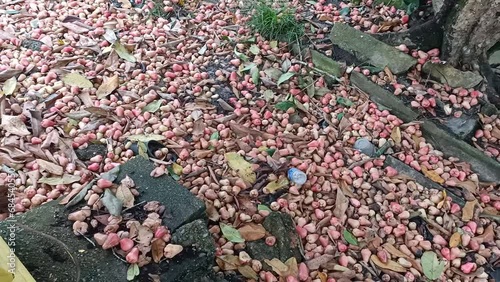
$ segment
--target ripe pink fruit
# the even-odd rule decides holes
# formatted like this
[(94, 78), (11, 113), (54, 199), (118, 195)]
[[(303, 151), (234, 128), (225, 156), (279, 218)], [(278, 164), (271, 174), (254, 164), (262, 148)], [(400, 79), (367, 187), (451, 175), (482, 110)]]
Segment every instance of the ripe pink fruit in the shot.
[(136, 247), (135, 247), (127, 254), (126, 258), (127, 262), (131, 263), (132, 264), (137, 263), (139, 256), (139, 249)]
[(460, 266), (461, 271), (465, 274), (469, 274), (473, 272), (477, 267), (475, 263), (471, 262), (468, 262)]
[(109, 233), (105, 241), (102, 246), (104, 250), (105, 249), (109, 249), (116, 246), (120, 244), (120, 240), (119, 236), (115, 233)]
[(133, 240), (132, 240), (128, 238), (124, 238), (120, 240), (120, 248), (125, 252), (127, 252), (133, 248), (134, 244)]
[(168, 233), (168, 229), (164, 226), (161, 226), (157, 228), (154, 235), (156, 239), (157, 238), (164, 238), (162, 237)]
[(108, 188), (112, 186), (113, 184), (110, 180), (104, 179), (99, 179), (97, 182), (97, 186), (102, 189)]
[(299, 264), (299, 274), (298, 274), (300, 282), (301, 281), (305, 281), (307, 280), (309, 276), (309, 272), (308, 268), (306, 264), (302, 262), (302, 263)]

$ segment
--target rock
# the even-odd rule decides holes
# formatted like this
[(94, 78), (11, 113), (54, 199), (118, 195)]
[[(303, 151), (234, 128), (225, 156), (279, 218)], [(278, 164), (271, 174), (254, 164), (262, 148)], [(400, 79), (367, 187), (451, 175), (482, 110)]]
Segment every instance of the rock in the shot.
[(284, 262), (294, 256), (299, 264), (303, 260), (299, 249), (300, 239), (295, 230), (293, 219), (288, 214), (277, 212), (273, 212), (267, 216), (262, 225), (263, 225), (267, 232), (276, 237), (276, 242), (274, 246), (269, 246), (265, 244), (265, 238), (255, 241), (247, 242), (247, 247), (246, 249), (249, 255), (254, 259), (260, 260), (277, 258)]
[(436, 14), (441, 11), (441, 7), (442, 8), (444, 4), (444, 0), (434, 0), (432, 1), (432, 5), (434, 12), (434, 14)]
[(315, 50), (311, 50), (312, 61), (315, 67), (325, 72), (338, 78), (342, 76), (343, 72), (340, 64), (332, 59)]
[[(443, 152), (447, 157), (452, 156), (459, 158), (460, 160), (469, 162), (473, 171), (479, 174), (479, 180), (487, 182), (500, 182), (500, 163), (493, 159), (487, 156), (481, 151), (467, 143), (459, 139), (448, 131), (443, 125), (436, 124), (429, 120), (424, 120), (420, 126), (423, 133), (423, 137), (437, 149)], [(371, 81), (363, 75), (359, 73), (353, 72), (350, 77), (350, 81), (361, 90), (368, 94), (371, 100), (385, 107), (390, 109), (391, 113), (396, 115), (405, 122), (415, 121), (419, 115), (416, 111), (407, 106), (395, 96)]]
[(332, 42), (341, 48), (355, 55), (359, 60), (367, 62), (377, 67), (383, 68), (387, 66), (395, 74), (403, 73), (416, 64), (416, 60), (410, 56), (397, 50), (397, 49), (382, 42), (363, 32), (357, 30), (343, 23), (335, 23), (333, 27), (330, 35)]
[(434, 78), (443, 84), (447, 84), (451, 87), (456, 88), (460, 87), (467, 88), (471, 88), (475, 86), (480, 83), (483, 79), (481, 75), (468, 71), (463, 72), (447, 64), (435, 64), (429, 61), (430, 62), (425, 63), (422, 69), (424, 73), (430, 74)]
[(302, 116), (301, 118), (299, 114), (292, 114), (291, 116), (290, 114), (289, 122), (292, 124), (300, 124), (298, 125), (303, 126), (303, 121)]
[(456, 135), (463, 140), (469, 140), (473, 135), (479, 125), (477, 115), (473, 116), (462, 115), (458, 118), (453, 117), (449, 117), (445, 119), (444, 124)]
[(107, 153), (107, 148), (105, 144), (99, 144), (89, 143), (88, 147), (83, 149), (79, 149), (75, 150), (75, 152), (78, 158), (79, 159), (83, 161), (87, 161), (91, 159), (93, 157), (97, 155), (101, 155), (101, 156), (105, 157)]
[[(77, 281), (76, 272), (77, 266), (80, 271), (80, 282), (86, 282), (96, 281), (97, 276), (99, 281), (126, 281), (127, 265), (118, 260), (110, 251), (104, 251), (99, 247), (95, 247), (82, 237), (78, 237), (73, 234), (71, 222), (67, 221), (67, 215), (64, 210), (66, 206), (60, 205), (55, 200), (27, 212), (14, 217), (12, 221), (0, 221), (0, 235), (7, 242), (11, 235), (9, 228), (15, 223), (30, 227), (27, 229), (20, 227), (15, 231), (15, 253), (37, 281), (47, 281), (70, 282)], [(72, 260), (71, 256), (75, 258), (77, 265)]]
[(162, 281), (215, 281), (213, 277), (214, 275), (212, 268), (215, 258), (215, 242), (208, 230), (206, 221), (199, 219), (179, 227), (172, 235), (172, 243), (182, 245), (185, 251), (173, 258), (162, 270), (160, 277)]
[(21, 44), (22, 47), (36, 51), (40, 51), (41, 46), (45, 43), (42, 42), (37, 40), (29, 39), (24, 39)]
[(488, 63), (491, 65), (496, 65), (500, 64), (500, 50), (497, 50), (489, 55)]
[(163, 223), (173, 232), (180, 226), (191, 221), (205, 217), (205, 207), (204, 203), (193, 195), (188, 189), (184, 187), (167, 175), (155, 178), (150, 176), (151, 171), (155, 168), (154, 164), (140, 155), (131, 159), (127, 162), (121, 165), (115, 183), (120, 183), (122, 179), (128, 176), (133, 179), (140, 193), (139, 201), (158, 201), (166, 207), (163, 217)]

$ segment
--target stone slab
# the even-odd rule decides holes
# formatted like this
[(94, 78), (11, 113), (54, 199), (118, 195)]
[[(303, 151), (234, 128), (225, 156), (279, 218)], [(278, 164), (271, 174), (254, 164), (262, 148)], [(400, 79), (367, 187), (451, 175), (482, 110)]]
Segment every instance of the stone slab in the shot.
[(482, 76), (476, 73), (469, 71), (461, 71), (447, 64), (437, 64), (430, 62), (425, 63), (422, 69), (423, 72), (428, 74), (435, 79), (440, 82), (454, 88), (462, 87), (465, 88), (472, 88), (477, 85), (483, 80)]
[(205, 217), (205, 206), (203, 202), (197, 198), (186, 188), (181, 185), (169, 176), (165, 175), (155, 178), (150, 176), (151, 171), (155, 168), (154, 164), (148, 160), (140, 156), (136, 156), (120, 166), (120, 170), (115, 181), (117, 183), (127, 176), (133, 179), (138, 189), (141, 194), (138, 201), (158, 201), (166, 207), (163, 217), (163, 223), (173, 232), (180, 226), (191, 221)]
[[(500, 163), (493, 159), (487, 156), (481, 151), (458, 138), (443, 126), (439, 126), (428, 120), (423, 120), (421, 127), (424, 136), (427, 142), (431, 143), (435, 148), (441, 151), (447, 156), (453, 156), (458, 158), (471, 164), (472, 171), (478, 173), (480, 181), (491, 182), (500, 182)], [(409, 107), (392, 94), (371, 81), (363, 75), (353, 71), (350, 78), (351, 82), (360, 89), (368, 94), (372, 100), (387, 108), (405, 122), (417, 121), (419, 114)]]
[(395, 48), (376, 39), (368, 34), (342, 23), (335, 23), (332, 29), (330, 37), (331, 37), (332, 43), (349, 52), (354, 55), (360, 60), (382, 69), (387, 66), (393, 73), (397, 74), (405, 72), (417, 63), (416, 59), (406, 54), (399, 51)]
[(343, 74), (341, 65), (337, 62), (325, 55), (317, 51), (313, 50), (311, 50), (312, 61), (315, 67), (325, 72), (338, 78), (340, 78)]

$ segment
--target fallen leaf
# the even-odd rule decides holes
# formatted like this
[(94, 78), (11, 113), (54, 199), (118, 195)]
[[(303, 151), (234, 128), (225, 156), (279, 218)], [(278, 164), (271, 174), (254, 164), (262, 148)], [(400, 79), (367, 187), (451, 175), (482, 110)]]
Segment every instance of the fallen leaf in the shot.
[(162, 104), (162, 100), (158, 100), (154, 101), (145, 106), (142, 110), (143, 114), (144, 112), (148, 112), (155, 113), (157, 111), (158, 111)]
[(481, 244), (484, 242), (493, 242), (495, 239), (495, 231), (492, 223), (484, 229), (483, 234), (476, 236), (474, 239), (478, 241), (479, 244)]
[(346, 213), (349, 203), (348, 199), (345, 196), (341, 189), (337, 189), (336, 192), (337, 193), (336, 195), (335, 208), (333, 212), (333, 215), (338, 218), (340, 218)]
[[(4, 82), (4, 84), (2, 88), (3, 93), (5, 96), (9, 96), (13, 94), (15, 91), (17, 87), (17, 81), (16, 77), (12, 77), (10, 78)], [(2, 96), (0, 93), (0, 97)]]
[(225, 271), (232, 270), (236, 270), (241, 264), (240, 260), (239, 260), (238, 256), (232, 255), (222, 255), (224, 256), (220, 256), (216, 257), (216, 262), (221, 269)]
[(242, 238), (242, 237), (239, 231), (233, 227), (223, 223), (220, 223), (221, 230), (225, 238), (231, 242), (236, 243), (242, 243), (246, 241)]
[(243, 126), (234, 122), (231, 122), (230, 125), (231, 130), (235, 132), (238, 136), (244, 137), (248, 135), (250, 135), (254, 137), (261, 137), (264, 139), (274, 139), (275, 137), (274, 135), (264, 132), (263, 132), (253, 129)]
[(276, 258), (270, 259), (272, 260), (265, 259), (264, 262), (270, 266), (274, 272), (276, 272), (279, 276), (284, 277), (288, 271), (288, 266), (278, 259)]
[(478, 184), (471, 180), (467, 180), (465, 181), (457, 181), (457, 182), (456, 186), (462, 188), (466, 189), (473, 194), (476, 194), (477, 192), (477, 190)]
[(258, 206), (257, 204), (257, 209), (260, 211), (265, 211), (272, 212), (272, 211), (269, 207), (265, 205), (259, 204)]
[(40, 178), (38, 182), (54, 186), (56, 185), (63, 184), (70, 184), (79, 181), (81, 178), (81, 176), (77, 175), (64, 174), (62, 177), (44, 177)]
[(431, 280), (435, 280), (440, 278), (444, 270), (446, 263), (443, 261), (439, 261), (437, 256), (435, 252), (429, 251), (425, 251), (421, 258), (421, 262), (424, 274), (427, 278)]
[(371, 258), (370, 258), (373, 263), (379, 267), (384, 269), (388, 269), (397, 272), (403, 272), (403, 273), (407, 272), (407, 269), (396, 262), (391, 260), (388, 260), (387, 263), (383, 263), (377, 256), (378, 255), (372, 255)]
[(91, 88), (93, 87), (93, 83), (81, 74), (74, 72), (73, 72), (66, 75), (62, 78), (62, 81), (68, 85), (72, 86), (76, 86), (82, 88)]
[(63, 167), (53, 163), (40, 159), (36, 159), (36, 161), (39, 166), (41, 170), (44, 170), (56, 175), (61, 175), (65, 172), (64, 171)]
[(3, 82), (23, 72), (22, 70), (12, 69), (5, 69), (7, 70), (0, 71), (0, 82)]
[(461, 240), (461, 234), (458, 232), (456, 232), (450, 237), (449, 242), (449, 247), (451, 248), (456, 247), (460, 244)]
[(422, 171), (425, 176), (435, 182), (441, 184), (443, 184), (445, 181), (442, 177), (433, 170), (429, 170), (425, 167), (427, 166), (422, 165), (421, 168)]
[(462, 210), (462, 221), (467, 222), (471, 220), (474, 216), (474, 212), (476, 204), (477, 204), (477, 200), (472, 200), (474, 201), (467, 201)]
[(401, 132), (399, 127), (394, 127), (391, 132), (391, 137), (397, 145), (401, 144)]
[(281, 86), (279, 85), (287, 81), (295, 75), (296, 74), (291, 72), (287, 72), (283, 74), (282, 74), (279, 78), (277, 82), (277, 86)]
[(25, 136), (30, 134), (26, 126), (22, 120), (20, 116), (16, 116), (2, 115), (1, 119), (1, 123), (2, 129), (8, 132), (8, 133), (20, 136)]
[(71, 31), (78, 34), (85, 33), (89, 31), (89, 29), (73, 23), (69, 22), (62, 22), (61, 25)]
[(235, 171), (243, 180), (250, 183), (251, 184), (255, 183), (256, 179), (256, 174), (253, 170), (252, 165), (248, 162), (240, 155), (236, 153), (232, 152), (224, 154), (227, 162), (228, 162), (229, 167)]
[(259, 54), (260, 50), (258, 46), (254, 44), (252, 44), (249, 49), (249, 50), (252, 54), (257, 55)]
[(104, 192), (104, 196), (101, 200), (102, 202), (109, 212), (111, 214), (115, 216), (119, 216), (121, 214), (122, 208), (122, 202), (117, 198), (113, 194), (110, 189), (106, 189)]
[(389, 68), (386, 66), (384, 69), (384, 71), (388, 77), (389, 79), (389, 81), (394, 82), (395, 80), (393, 75)]
[(242, 238), (246, 241), (255, 241), (265, 237), (266, 235), (266, 231), (264, 227), (260, 224), (250, 223), (244, 226), (239, 228), (238, 230)]
[(135, 199), (133, 194), (131, 192), (129, 187), (123, 183), (128, 177), (129, 179), (128, 175), (124, 180), (122, 180), (122, 184), (119, 185), (116, 191), (116, 198), (117, 198), (122, 202), (124, 207), (129, 208), (133, 207)]
[(256, 281), (257, 281), (259, 277), (258, 277), (257, 273), (253, 270), (251, 266), (247, 265), (242, 265), (244, 266), (238, 266), (237, 268), (238, 272), (246, 278), (255, 280)]
[[(85, 197), (87, 194), (88, 190), (90, 190), (96, 181), (97, 180), (94, 180), (90, 182), (82, 188), (81, 189), (76, 196), (72, 199), (66, 204), (66, 208), (68, 208), (75, 205), (85, 198)], [(64, 198), (63, 201), (67, 199), (65, 198)], [(72, 194), (71, 192), (70, 194)]]
[(323, 265), (333, 260), (336, 257), (333, 255), (328, 254), (324, 254), (320, 256), (307, 261), (306, 260), (306, 264), (309, 270), (316, 270), (320, 268)]
[(385, 243), (383, 246), (385, 250), (393, 256), (396, 257), (404, 258), (413, 264), (411, 265), (420, 272), (422, 272), (421, 264), (414, 259), (405, 254), (396, 248), (396, 247), (389, 243)]
[(130, 264), (127, 270), (127, 280), (130, 281), (134, 280), (137, 275), (139, 275), (140, 271), (137, 263), (133, 263), (135, 264)]
[(288, 268), (288, 271), (286, 272), (284, 276), (286, 277), (290, 276), (295, 277), (299, 274), (298, 266), (296, 258), (292, 256), (286, 262), (285, 260), (285, 264)]
[(140, 226), (136, 226), (138, 230), (138, 233), (136, 238), (135, 239), (139, 245), (140, 244), (146, 246), (150, 245), (151, 241), (154, 236), (153, 232), (147, 227), (142, 225), (138, 225)]
[(264, 189), (266, 189), (268, 193), (274, 194), (276, 191), (281, 189), (289, 185), (289, 182), (287, 178), (283, 177), (282, 178), (272, 181), (267, 184)]
[(161, 260), (164, 254), (164, 249), (166, 245), (166, 242), (160, 238), (159, 238), (152, 240), (151, 248), (153, 261), (157, 263)]
[(216, 222), (220, 219), (220, 215), (217, 208), (216, 209), (212, 202), (206, 202), (206, 213), (208, 217), (209, 220)]
[(112, 93), (119, 85), (119, 79), (118, 75), (114, 75), (114, 76), (110, 78), (104, 77), (104, 81), (99, 87), (96, 92), (97, 99), (101, 99)]
[(126, 46), (122, 45), (119, 41), (116, 41), (113, 45), (114, 50), (115, 50), (119, 57), (129, 62), (134, 63), (136, 62), (136, 58), (131, 54), (128, 51), (125, 47)]
[(126, 138), (131, 141), (142, 142), (148, 142), (153, 140), (156, 141), (161, 141), (166, 139), (166, 137), (162, 135), (156, 134), (141, 134), (137, 135), (131, 135)]
[(357, 238), (350, 232), (346, 229), (344, 229), (343, 232), (343, 236), (344, 238), (349, 244), (357, 246), (359, 244)]

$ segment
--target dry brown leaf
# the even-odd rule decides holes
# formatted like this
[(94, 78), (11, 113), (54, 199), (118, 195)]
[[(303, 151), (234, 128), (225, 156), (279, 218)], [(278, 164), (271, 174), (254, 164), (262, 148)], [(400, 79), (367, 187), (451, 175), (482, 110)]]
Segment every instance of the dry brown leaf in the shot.
[(433, 170), (428, 170), (425, 166), (421, 166), (421, 169), (424, 175), (428, 178), (437, 183), (442, 184), (446, 181), (438, 174)]
[(288, 268), (288, 270), (285, 274), (284, 277), (292, 276), (295, 277), (298, 275), (299, 271), (297, 261), (295, 257), (290, 257), (285, 263), (285, 264)]
[(324, 254), (320, 256), (312, 259), (308, 261), (306, 261), (306, 264), (310, 271), (311, 270), (316, 270), (320, 268), (323, 265), (329, 262), (335, 258), (335, 256), (328, 254)]
[(456, 247), (460, 244), (461, 240), (461, 234), (458, 232), (456, 232), (450, 237), (449, 242), (449, 247), (451, 248)]
[(20, 116), (16, 116), (2, 115), (1, 119), (1, 123), (2, 129), (8, 132), (8, 133), (20, 136), (25, 136), (30, 134), (26, 126), (22, 120)]
[(144, 226), (140, 225), (138, 226), (136, 226), (138, 230), (137, 238), (136, 239), (138, 244), (141, 244), (146, 246), (150, 245), (150, 243), (153, 237), (153, 232), (148, 228)]
[(266, 233), (266, 232), (265, 228), (260, 224), (250, 223), (238, 229), (242, 238), (246, 241), (253, 241), (258, 240), (265, 237)]
[(37, 159), (36, 161), (39, 166), (41, 170), (44, 170), (51, 173), (52, 174), (58, 175), (62, 175), (64, 172), (64, 168), (58, 165), (41, 159)]
[(225, 255), (217, 257), (216, 258), (216, 262), (221, 269), (225, 271), (232, 270), (237, 270), (241, 263), (238, 256), (232, 255)]
[(340, 180), (339, 184), (341, 189), (344, 194), (345, 195), (349, 197), (354, 198), (356, 197), (353, 192), (351, 186), (347, 184), (348, 183), (344, 180)]
[(328, 278), (327, 274), (323, 272), (318, 272), (317, 277), (318, 275), (318, 277), (321, 281), (322, 282), (326, 282)]
[(70, 193), (65, 196), (58, 204), (65, 205), (77, 194), (86, 186), (82, 185), (80, 187), (76, 189), (72, 189)]
[(414, 141), (415, 145), (415, 149), (418, 150), (420, 149), (420, 137), (416, 135), (412, 135), (412, 140)]
[(481, 244), (484, 242), (493, 242), (495, 238), (495, 232), (493, 226), (493, 224), (491, 224), (485, 228), (483, 234), (480, 235), (475, 237), (474, 239), (478, 241), (479, 244)]
[(130, 188), (126, 185), (123, 182), (125, 180), (130, 177), (127, 176), (117, 188), (115, 197), (116, 196), (120, 201), (122, 201), (124, 207), (129, 208), (133, 207), (135, 199), (134, 196), (130, 190)]
[(216, 209), (212, 202), (206, 202), (206, 211), (208, 218), (209, 219), (215, 222), (216, 222), (220, 219), (220, 215), (217, 208)]
[(333, 212), (333, 215), (338, 218), (340, 218), (346, 213), (349, 203), (348, 199), (345, 196), (341, 189), (337, 189), (336, 199), (335, 204), (335, 208)]
[(286, 277), (287, 272), (288, 274), (289, 267), (284, 263), (278, 259), (277, 258), (273, 258), (272, 260), (265, 259), (264, 262), (270, 266), (271, 266), (272, 270), (280, 276), (282, 277)]
[(372, 255), (371, 258), (370, 258), (373, 263), (379, 267), (384, 269), (388, 269), (396, 272), (400, 272), (404, 273), (407, 272), (407, 269), (396, 262), (391, 260), (388, 260), (387, 263), (383, 263), (376, 255)]
[(199, 119), (194, 122), (192, 133), (193, 136), (198, 136), (203, 135), (206, 125), (206, 123), (201, 119)]
[(399, 127), (394, 127), (391, 132), (391, 137), (397, 145), (401, 144), (401, 132)]
[(152, 241), (151, 249), (152, 251), (152, 257), (154, 262), (158, 263), (162, 258), (164, 254), (164, 249), (166, 245), (166, 242), (160, 238), (157, 238)]
[(476, 194), (477, 192), (477, 190), (478, 184), (471, 180), (467, 180), (465, 181), (457, 181), (457, 182), (456, 186), (462, 188), (466, 189), (473, 194)]
[(385, 243), (383, 246), (385, 250), (393, 256), (408, 259), (409, 257), (409, 256), (405, 254), (398, 249), (393, 245), (389, 243)]
[(0, 82), (3, 82), (23, 72), (22, 70), (12, 69), (5, 69), (7, 70), (0, 71)]
[(251, 279), (258, 280), (258, 276), (256, 272), (253, 270), (251, 266), (247, 265), (242, 265), (244, 266), (238, 266), (237, 270), (239, 271), (241, 275), (242, 275), (246, 278)]
[(388, 77), (389, 79), (389, 81), (393, 82), (395, 81), (394, 76), (388, 67), (386, 66), (384, 69), (384, 71)]
[(474, 212), (476, 204), (477, 204), (477, 200), (472, 200), (474, 201), (467, 201), (462, 210), (462, 220), (466, 222), (471, 220), (474, 216)]
[(101, 99), (112, 93), (119, 85), (119, 79), (118, 75), (114, 75), (114, 76), (110, 78), (104, 77), (104, 81), (99, 87), (96, 92), (97, 99)]
[(234, 122), (230, 123), (230, 125), (231, 130), (237, 135), (238, 135), (242, 137), (249, 135), (253, 136), (254, 137), (261, 137), (264, 139), (274, 139), (275, 137), (274, 135), (249, 128), (241, 125)]
[(61, 25), (71, 31), (78, 34), (85, 33), (89, 31), (89, 29), (73, 23), (69, 22), (62, 22)]

